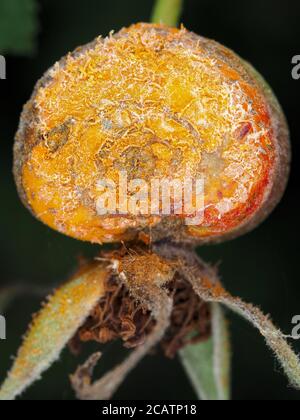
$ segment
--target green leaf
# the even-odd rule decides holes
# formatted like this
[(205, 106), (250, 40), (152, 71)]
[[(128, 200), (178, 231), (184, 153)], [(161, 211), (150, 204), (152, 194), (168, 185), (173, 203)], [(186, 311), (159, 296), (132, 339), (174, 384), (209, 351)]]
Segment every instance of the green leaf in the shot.
[(0, 53), (9, 53), (19, 55), (31, 55), (35, 52), (36, 44), (36, 36), (38, 28), (37, 4), (36, 0), (0, 0)]
[(203, 400), (230, 400), (230, 374), (231, 356), (229, 340), (229, 334), (227, 322), (224, 316), (223, 311), (220, 304), (211, 303), (212, 317), (212, 336), (208, 341), (194, 345), (190, 345), (183, 349), (180, 354), (182, 362), (199, 398)]

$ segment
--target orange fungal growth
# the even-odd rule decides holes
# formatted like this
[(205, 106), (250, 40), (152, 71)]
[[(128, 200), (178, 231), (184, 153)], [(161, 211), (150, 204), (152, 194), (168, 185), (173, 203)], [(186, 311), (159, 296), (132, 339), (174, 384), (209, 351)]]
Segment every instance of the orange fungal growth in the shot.
[[(289, 134), (283, 113), (269, 88), (251, 67), (231, 51), (217, 43), (198, 36), (186, 30), (151, 24), (136, 24), (104, 39), (100, 38), (70, 54), (52, 67), (37, 85), (31, 99), (24, 108), (15, 146), (15, 175), (22, 199), (32, 212), (42, 221), (54, 229), (78, 239), (99, 243), (134, 239), (157, 240), (168, 237), (178, 241), (213, 242), (237, 236), (253, 228), (265, 218), (281, 198), (287, 181), (289, 164)], [(183, 192), (186, 180), (192, 180), (192, 185), (202, 178), (203, 184), (201, 208), (197, 207), (197, 194), (193, 188), (190, 211), (171, 184), (175, 180)], [(162, 196), (153, 207), (153, 184), (161, 191), (161, 180), (170, 181), (171, 213), (165, 212)], [(108, 205), (108, 213), (99, 211), (99, 203)], [(116, 185), (115, 195), (109, 195)]]

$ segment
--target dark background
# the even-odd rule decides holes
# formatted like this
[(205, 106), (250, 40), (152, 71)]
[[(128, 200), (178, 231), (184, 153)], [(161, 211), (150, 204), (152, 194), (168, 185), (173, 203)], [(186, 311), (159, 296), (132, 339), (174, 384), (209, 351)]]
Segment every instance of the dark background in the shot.
[[(299, 124), (300, 82), (291, 78), (291, 58), (300, 52), (300, 2), (296, 0), (254, 0), (250, 1), (226, 0), (186, 0), (182, 20), (187, 28), (207, 37), (213, 38), (231, 48), (252, 63), (266, 78), (280, 99), (290, 124), (294, 158), (290, 185), (281, 204), (266, 222), (254, 232), (240, 239), (221, 245), (199, 249), (199, 254), (208, 261), (221, 263), (220, 268), (225, 285), (233, 293), (262, 307), (287, 334), (291, 333), (293, 316), (300, 313), (299, 245), (298, 238), (300, 225), (298, 195), (300, 125)], [(1, 146), (0, 159), (1, 192), (0, 201), (0, 286), (22, 283), (43, 286), (59, 284), (73, 271), (78, 255), (93, 255), (99, 251), (97, 247), (75, 241), (52, 231), (35, 220), (23, 207), (18, 198), (12, 175), (12, 148), (21, 108), (31, 94), (34, 84), (44, 71), (63, 55), (100, 34), (105, 35), (112, 29), (117, 30), (134, 22), (149, 20), (153, 0), (41, 0), (39, 4), (40, 26), (36, 54), (29, 58), (7, 56), (7, 81), (0, 81), (0, 142)], [(285, 378), (258, 333), (243, 321), (229, 314), (233, 340), (233, 399), (238, 400), (297, 400), (300, 394), (290, 389)], [(147, 357), (129, 377), (116, 394), (115, 399), (193, 399), (195, 395), (177, 360), (166, 360), (158, 353)], [(38, 310), (41, 298), (21, 297), (11, 306), (7, 314), (7, 341), (0, 341), (0, 378), (3, 378), (9, 366), (34, 311)], [(77, 361), (65, 351), (62, 357), (43, 378), (24, 395), (24, 399), (72, 399), (73, 395), (68, 383), (68, 374), (74, 371)], [(113, 344), (105, 348), (101, 366), (112, 367), (123, 355), (120, 346)], [(295, 346), (300, 352), (300, 342)]]

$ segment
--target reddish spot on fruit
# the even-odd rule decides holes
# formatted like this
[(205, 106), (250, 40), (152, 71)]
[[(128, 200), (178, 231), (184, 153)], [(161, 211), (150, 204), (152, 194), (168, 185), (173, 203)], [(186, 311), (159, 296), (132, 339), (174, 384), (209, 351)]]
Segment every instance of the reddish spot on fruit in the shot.
[(252, 128), (252, 124), (248, 122), (246, 122), (242, 124), (241, 125), (236, 131), (235, 134), (237, 139), (242, 140), (251, 132)]

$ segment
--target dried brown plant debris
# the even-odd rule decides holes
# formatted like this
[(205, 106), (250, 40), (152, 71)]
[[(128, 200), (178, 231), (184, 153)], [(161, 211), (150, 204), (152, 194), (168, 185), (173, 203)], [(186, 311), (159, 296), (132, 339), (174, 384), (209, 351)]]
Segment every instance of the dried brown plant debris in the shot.
[[(80, 348), (80, 343), (94, 341), (103, 344), (121, 338), (126, 348), (134, 348), (144, 343), (146, 338), (152, 331), (156, 323), (149, 308), (134, 298), (126, 286), (118, 281), (116, 277), (112, 276), (107, 280), (106, 293), (95, 308), (86, 321), (69, 344), (72, 351), (76, 354)], [(179, 350), (189, 344), (201, 342), (210, 336), (210, 307), (194, 293), (192, 286), (184, 279), (175, 275), (174, 279), (165, 287), (172, 299), (173, 305), (169, 327), (161, 343), (164, 353), (168, 357), (174, 357)]]

